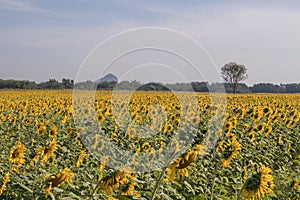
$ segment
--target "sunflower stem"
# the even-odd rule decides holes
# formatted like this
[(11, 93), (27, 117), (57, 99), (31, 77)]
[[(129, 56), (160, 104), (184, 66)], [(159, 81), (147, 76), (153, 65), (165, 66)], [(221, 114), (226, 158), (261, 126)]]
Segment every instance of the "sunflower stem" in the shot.
[(20, 183), (16, 183), (23, 188), (23, 189), (32, 194), (33, 194), (33, 191), (31, 189), (24, 185)]
[(99, 181), (97, 185), (95, 187), (90, 195), (92, 197), (95, 193), (99, 187), (101, 183), (101, 181)]
[(156, 182), (154, 189), (152, 193), (151, 200), (154, 200), (156, 192), (157, 192), (158, 187), (165, 172), (167, 168), (168, 167), (164, 167), (159, 176)]
[(237, 196), (236, 199), (237, 200), (241, 199), (241, 196), (242, 192), (244, 189), (246, 185), (246, 182), (245, 182), (242, 187)]
[(213, 191), (216, 179), (217, 178), (214, 178), (211, 190), (210, 200), (214, 199), (213, 198)]

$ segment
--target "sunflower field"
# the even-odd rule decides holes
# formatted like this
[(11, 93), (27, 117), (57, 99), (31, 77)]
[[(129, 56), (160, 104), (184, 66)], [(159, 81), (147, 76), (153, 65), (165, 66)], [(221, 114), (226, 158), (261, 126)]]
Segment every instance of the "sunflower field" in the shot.
[(223, 104), (214, 104), (209, 93), (195, 93), (149, 92), (120, 93), (114, 94), (109, 91), (95, 91), (95, 99), (76, 98), (72, 90), (34, 91), (1, 90), (0, 98), (0, 199), (118, 199), (122, 200), (135, 199), (189, 199), (193, 200), (208, 199), (288, 199), (293, 200), (300, 199), (300, 94), (244, 94), (236, 95), (226, 94)]

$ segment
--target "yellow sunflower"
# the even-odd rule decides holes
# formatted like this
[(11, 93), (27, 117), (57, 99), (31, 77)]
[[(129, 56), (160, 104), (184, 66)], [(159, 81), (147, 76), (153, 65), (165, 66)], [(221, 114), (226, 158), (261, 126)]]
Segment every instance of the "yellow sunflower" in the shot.
[(171, 133), (173, 131), (173, 127), (172, 124), (171, 124), (167, 122), (164, 127), (163, 132), (164, 133)]
[(56, 136), (58, 133), (57, 129), (55, 125), (52, 125), (50, 129), (49, 137), (50, 136), (52, 138), (56, 137)]
[(232, 140), (227, 140), (227, 141), (223, 147), (222, 152), (223, 157), (222, 160), (222, 166), (224, 167), (228, 167), (232, 159), (238, 155), (239, 151), (241, 148), (241, 144), (237, 141), (234, 139)]
[(126, 185), (125, 190), (124, 189), (121, 193), (121, 195), (132, 195), (133, 193), (134, 187), (135, 189), (136, 182), (133, 180), (132, 179), (128, 185)]
[(80, 167), (80, 165), (82, 162), (84, 158), (84, 157), (88, 155), (86, 152), (86, 149), (82, 149), (80, 152), (80, 153), (76, 161), (76, 166), (79, 167)]
[(72, 178), (74, 174), (72, 172), (69, 168), (65, 168), (63, 171), (59, 172), (54, 176), (51, 177), (49, 183), (48, 181), (47, 187), (44, 188), (44, 191), (46, 195), (46, 198), (49, 195), (53, 187), (59, 187), (62, 183), (67, 182), (69, 183), (72, 182)]
[(144, 152), (148, 153), (151, 149), (151, 144), (150, 146), (149, 142), (144, 142), (146, 143), (143, 143), (141, 148), (143, 152)]
[(118, 170), (114, 175), (106, 177), (101, 183), (100, 185), (101, 189), (105, 191), (108, 195), (111, 195), (113, 190), (117, 190), (120, 186), (121, 185), (127, 184), (132, 177), (132, 170), (128, 168), (122, 168)]
[(300, 180), (293, 180), (291, 184), (291, 192), (295, 192), (300, 183)]
[(24, 157), (24, 156), (26, 149), (25, 145), (20, 142), (18, 142), (17, 145), (12, 148), (10, 154), (9, 158), (9, 162), (18, 166), (20, 166), (25, 162)]
[(1, 196), (6, 188), (7, 184), (9, 181), (10, 176), (10, 172), (7, 172), (4, 178), (3, 177), (3, 182), (1, 187), (0, 190), (0, 196)]
[(52, 141), (45, 146), (37, 149), (37, 152), (31, 163), (33, 165), (39, 158), (41, 159), (41, 163), (47, 162), (50, 157), (56, 158), (54, 153), (55, 151), (58, 147), (57, 141), (58, 140), (54, 139)]
[(178, 180), (182, 177), (186, 177), (188, 176), (188, 172), (187, 169), (197, 158), (198, 154), (203, 155), (205, 154), (205, 151), (206, 147), (201, 145), (196, 145), (193, 149), (184, 154), (183, 156), (178, 158), (172, 163), (169, 166), (166, 170), (167, 178), (166, 176), (165, 181), (178, 179)]
[(242, 190), (242, 194), (243, 198), (248, 199), (252, 199), (257, 198), (259, 199), (265, 195), (271, 193), (275, 185), (274, 184), (272, 175), (270, 174), (272, 170), (268, 167), (262, 167), (259, 171), (259, 172), (254, 174), (246, 179), (245, 183)]
[(100, 170), (99, 176), (99, 180), (103, 179), (102, 178), (102, 174), (106, 165), (107, 162), (109, 158), (108, 156), (104, 156), (101, 160), (99, 166), (99, 172)]
[(249, 140), (251, 143), (254, 142), (255, 138), (255, 132), (252, 130), (246, 134), (249, 138)]

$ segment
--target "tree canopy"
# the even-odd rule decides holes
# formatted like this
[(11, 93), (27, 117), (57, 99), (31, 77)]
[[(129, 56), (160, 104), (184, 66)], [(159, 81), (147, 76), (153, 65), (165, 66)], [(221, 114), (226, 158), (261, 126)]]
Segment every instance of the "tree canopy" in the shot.
[(236, 93), (238, 85), (239, 82), (243, 81), (248, 78), (247, 69), (244, 65), (235, 63), (236, 62), (232, 62), (225, 64), (221, 69), (221, 74), (225, 82), (229, 83), (232, 85), (233, 93)]
[[(151, 90), (160, 91), (168, 91), (166, 90), (177, 91), (212, 92), (212, 93), (217, 92), (224, 91), (228, 93), (232, 93), (233, 91), (232, 84), (228, 83), (216, 83), (200, 82), (194, 81), (190, 83), (171, 83), (173, 84), (155, 83), (144, 84), (137, 81), (123, 81), (118, 83), (114, 82), (104, 82), (100, 83), (93, 81), (88, 80), (74, 84), (74, 80), (63, 78), (61, 82), (54, 79), (49, 79), (48, 81), (37, 83), (33, 81), (21, 80), (6, 80), (0, 79), (0, 89), (74, 89), (74, 85), (76, 89), (91, 90), (97, 89), (100, 90), (140, 90), (147, 91)], [(279, 84), (269, 83), (257, 83), (250, 87), (243, 83), (238, 83), (236, 89), (236, 93), (300, 93), (300, 83)]]

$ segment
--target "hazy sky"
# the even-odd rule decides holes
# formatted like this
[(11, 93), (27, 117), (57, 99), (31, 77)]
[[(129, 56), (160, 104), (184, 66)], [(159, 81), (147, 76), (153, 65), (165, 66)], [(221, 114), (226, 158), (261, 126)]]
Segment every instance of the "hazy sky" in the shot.
[[(18, 0), (0, 0), (0, 41), (1, 79), (25, 79), (39, 82), (54, 78), (60, 80), (64, 77), (74, 79), (81, 64), (92, 49), (111, 35), (134, 28), (150, 26), (174, 29), (183, 33), (193, 38), (207, 50), (219, 69), (227, 62), (233, 61), (243, 64), (248, 68), (249, 78), (246, 83), (251, 85), (258, 82), (288, 83), (295, 82), (300, 82), (299, 76), (300, 68), (300, 0), (244, 1), (209, 0), (205, 1), (199, 0), (184, 1), (180, 0), (168, 0), (164, 1), (154, 0), (149, 1), (137, 0), (113, 0), (109, 1), (93, 0), (32, 0), (28, 1)], [(176, 75), (166, 71), (164, 65), (151, 66), (145, 62), (144, 70), (137, 69), (136, 73), (142, 81), (150, 80), (172, 82), (176, 81)], [(127, 57), (118, 65), (123, 65), (135, 63), (142, 65), (143, 63), (134, 61), (138, 56)], [(120, 76), (124, 76), (124, 71), (116, 69), (115, 73)], [(208, 81), (215, 81), (213, 77), (206, 77)], [(179, 70), (188, 71), (183, 65)], [(119, 48), (117, 44), (114, 48)]]

